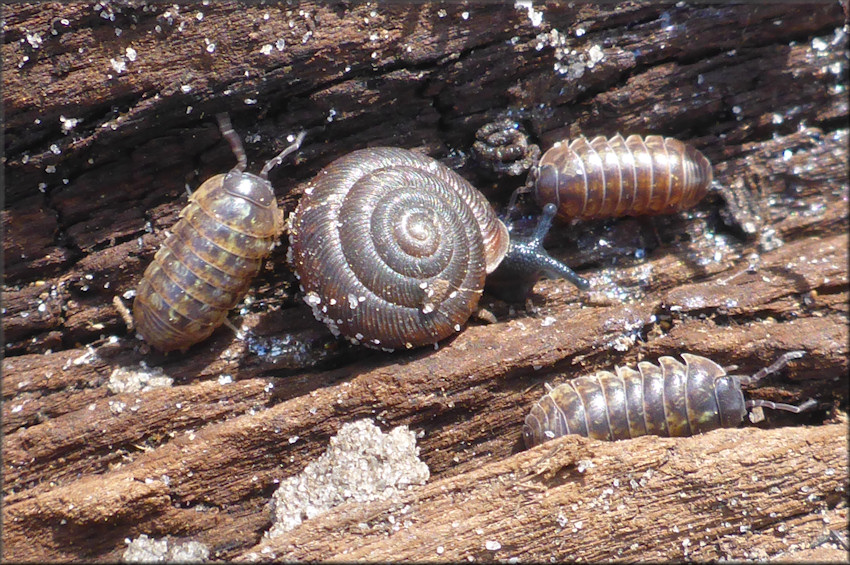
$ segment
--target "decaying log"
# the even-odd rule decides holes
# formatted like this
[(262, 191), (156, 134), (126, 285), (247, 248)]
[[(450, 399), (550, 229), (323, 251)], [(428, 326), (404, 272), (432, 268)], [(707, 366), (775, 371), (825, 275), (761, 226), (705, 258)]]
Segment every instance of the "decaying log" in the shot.
[[(787, 551), (806, 522), (793, 519), (846, 497), (847, 482), (838, 470), (846, 463), (846, 424), (802, 429), (791, 442), (782, 430), (728, 430), (680, 440), (643, 437), (620, 445), (570, 437), (454, 477), (411, 489), (407, 494), (389, 502), (344, 505), (296, 529), (251, 548), (245, 558), (346, 561), (435, 560), (502, 560), (513, 556), (526, 561), (677, 560), (747, 559)], [(750, 537), (774, 538), (755, 545)], [(825, 516), (815, 532), (836, 517)], [(784, 476), (798, 476), (800, 481), (786, 482)]]
[[(146, 535), (201, 540), (217, 559), (253, 558), (408, 560), (509, 559), (836, 559), (838, 531), (846, 536), (848, 339), (848, 177), (847, 30), (842, 5), (454, 4), (165, 4), (105, 3), (4, 5), (4, 165), (3, 558), (9, 560), (119, 560), (127, 539)], [(230, 317), (266, 340), (289, 336), (292, 348), (273, 358), (225, 328), (184, 353), (158, 354), (134, 337), (111, 302), (132, 290), (185, 202), (185, 192), (234, 163), (211, 116), (228, 110), (254, 165), (287, 146), (286, 135), (306, 129), (308, 138), (293, 160), (270, 175), (282, 206), (291, 211), (305, 182), (330, 161), (354, 149), (381, 144), (412, 148), (445, 160), (502, 208), (522, 178), (492, 178), (467, 157), (477, 128), (496, 117), (512, 116), (542, 148), (574, 135), (661, 134), (689, 141), (713, 161), (716, 181), (744, 199), (712, 194), (692, 211), (665, 217), (556, 225), (546, 247), (592, 281), (587, 294), (562, 281), (539, 281), (525, 303), (508, 303), (486, 294), (482, 304), (497, 322), (473, 323), (438, 348), (382, 353), (337, 343), (304, 305), (285, 261), (286, 242), (276, 249), (244, 305)], [(748, 375), (795, 348), (807, 354), (746, 394), (791, 404), (815, 397), (819, 408), (799, 415), (769, 413), (762, 425), (683, 439), (643, 438), (613, 445), (570, 437), (522, 452), (520, 424), (544, 386), (600, 369), (691, 351)], [(431, 481), (387, 502), (343, 505), (274, 540), (262, 539), (270, 523), (266, 505), (277, 483), (315, 460), (344, 423), (369, 417), (385, 428), (406, 424), (420, 434), (420, 455), (430, 468)], [(129, 381), (151, 384), (148, 390), (127, 389)]]

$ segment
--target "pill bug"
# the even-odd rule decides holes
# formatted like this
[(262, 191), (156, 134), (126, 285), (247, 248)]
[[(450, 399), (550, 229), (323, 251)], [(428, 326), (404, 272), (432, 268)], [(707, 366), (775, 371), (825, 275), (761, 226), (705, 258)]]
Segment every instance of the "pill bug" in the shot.
[(526, 183), (513, 193), (505, 215), (510, 230), (521, 194), (532, 193), (543, 210), (540, 222), (547, 229), (537, 228), (533, 236), (518, 244), (522, 249), (509, 249), (509, 265), (525, 264), (523, 269), (530, 269), (550, 278), (566, 278), (581, 288), (588, 288), (588, 283), (566, 266), (549, 257), (540, 243), (552, 221), (548, 217), (553, 214), (568, 219), (593, 219), (670, 213), (691, 207), (701, 200), (712, 186), (712, 170), (708, 159), (691, 146), (675, 139), (654, 135), (644, 137), (632, 135), (625, 139), (620, 133), (609, 139), (599, 136), (589, 141), (583, 136), (569, 142), (558, 142), (541, 156), (538, 146), (528, 143), (527, 136), (517, 122), (509, 119), (502, 119), (484, 125), (477, 131), (473, 149), (479, 163), (494, 172), (515, 175), (529, 169)]
[(299, 135), (296, 141), (264, 165), (258, 176), (246, 172), (247, 158), (240, 140), (226, 114), (217, 115), (222, 137), (229, 142), (238, 164), (226, 174), (218, 174), (204, 182), (189, 198), (188, 204), (180, 213), (180, 218), (146, 270), (138, 287), (133, 305), (133, 316), (137, 331), (148, 344), (163, 352), (186, 348), (205, 339), (224, 321), (228, 311), (242, 299), (282, 230), (282, 214), (278, 208), (273, 189), (268, 180), (269, 171), (300, 146), (304, 134)]
[(543, 154), (528, 176), (536, 201), (542, 206), (548, 203), (555, 203), (560, 217), (587, 219), (610, 218), (631, 215), (651, 215), (672, 213), (692, 207), (706, 195), (712, 183), (712, 166), (703, 154), (691, 146), (673, 138), (651, 135), (644, 137), (633, 135), (624, 138), (618, 134), (609, 139), (599, 136), (589, 140), (582, 136), (568, 143), (559, 142)]
[(359, 344), (388, 350), (433, 344), (458, 331), (476, 307), (487, 275), (503, 260), (510, 240), (505, 225), (498, 219), (483, 195), (457, 174), (431, 158), (400, 148), (378, 147), (352, 152), (331, 163), (310, 182), (288, 223), (290, 240), (289, 260), (316, 318), (328, 325), (332, 332)]
[(628, 439), (644, 435), (680, 437), (703, 433), (722, 427), (735, 427), (741, 423), (749, 408), (764, 407), (797, 413), (815, 406), (813, 398), (799, 406), (775, 403), (764, 400), (745, 400), (740, 385), (753, 383), (779, 370), (791, 360), (804, 356), (803, 351), (792, 351), (781, 356), (771, 365), (750, 376), (729, 375), (723, 368), (705, 357), (683, 353), (684, 364), (669, 356), (659, 357), (657, 366), (647, 362), (639, 362), (637, 371), (627, 367), (616, 367), (615, 372), (603, 371), (577, 378), (553, 388), (547, 386), (548, 393), (535, 404), (526, 418), (522, 432), (526, 446), (531, 447), (560, 436), (574, 434), (604, 440)]

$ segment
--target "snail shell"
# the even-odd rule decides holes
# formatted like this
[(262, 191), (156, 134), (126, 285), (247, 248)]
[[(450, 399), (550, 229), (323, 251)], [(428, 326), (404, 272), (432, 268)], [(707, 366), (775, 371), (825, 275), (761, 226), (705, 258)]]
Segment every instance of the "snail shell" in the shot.
[(475, 309), (483, 289), (485, 276), (499, 265), (508, 247), (508, 232), (481, 193), (460, 176), (429, 157), (398, 148), (378, 147), (355, 151), (331, 163), (310, 182), (289, 221), (290, 241), (289, 259), (316, 318), (327, 324), (333, 333), (374, 348), (414, 347), (435, 343), (457, 331)]

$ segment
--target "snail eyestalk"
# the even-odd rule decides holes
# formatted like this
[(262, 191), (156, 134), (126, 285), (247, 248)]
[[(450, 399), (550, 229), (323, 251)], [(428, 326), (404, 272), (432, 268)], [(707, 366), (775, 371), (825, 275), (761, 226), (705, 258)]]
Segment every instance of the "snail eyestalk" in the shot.
[(550, 203), (545, 206), (538, 223), (530, 237), (517, 238), (512, 235), (508, 251), (502, 263), (505, 268), (532, 276), (536, 274), (551, 278), (564, 278), (582, 290), (590, 289), (590, 282), (576, 274), (573, 270), (563, 263), (551, 257), (543, 247), (542, 243), (551, 226), (557, 211), (555, 205)]

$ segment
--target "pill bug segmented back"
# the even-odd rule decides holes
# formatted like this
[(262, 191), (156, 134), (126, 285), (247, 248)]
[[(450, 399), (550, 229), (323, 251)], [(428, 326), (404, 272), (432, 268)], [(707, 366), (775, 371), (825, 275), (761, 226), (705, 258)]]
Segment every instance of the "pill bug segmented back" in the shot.
[(602, 440), (628, 439), (646, 435), (680, 437), (703, 433), (722, 427), (735, 427), (741, 423), (749, 408), (759, 406), (799, 413), (817, 404), (811, 399), (799, 407), (762, 400), (745, 400), (740, 384), (755, 382), (782, 368), (792, 359), (801, 358), (804, 352), (794, 351), (785, 354), (771, 365), (750, 376), (728, 375), (722, 367), (705, 357), (683, 353), (684, 364), (669, 356), (660, 357), (657, 365), (646, 362), (638, 363), (638, 370), (617, 366), (614, 372), (604, 371), (577, 378), (553, 388), (534, 406), (525, 420), (523, 435), (526, 446), (531, 447), (562, 435), (575, 434)]
[(303, 132), (294, 143), (265, 165), (258, 176), (245, 172), (247, 160), (243, 147), (227, 116), (222, 114), (218, 118), (222, 136), (228, 141), (239, 163), (228, 174), (219, 174), (205, 181), (189, 198), (189, 203), (180, 213), (180, 218), (146, 270), (138, 287), (133, 306), (133, 316), (137, 332), (152, 346), (164, 352), (186, 348), (207, 338), (224, 320), (228, 311), (242, 299), (282, 230), (283, 221), (267, 172), (299, 147), (303, 137)]
[(536, 200), (541, 207), (550, 202), (556, 205), (560, 217), (585, 219), (608, 218), (630, 215), (650, 215), (671, 213), (692, 207), (706, 195), (712, 182), (711, 164), (705, 156), (693, 147), (676, 139), (654, 135), (643, 137), (634, 134), (624, 138), (618, 134), (609, 139), (599, 136), (589, 140), (582, 136), (569, 143), (559, 142), (543, 154), (536, 166), (532, 167), (530, 178)]

